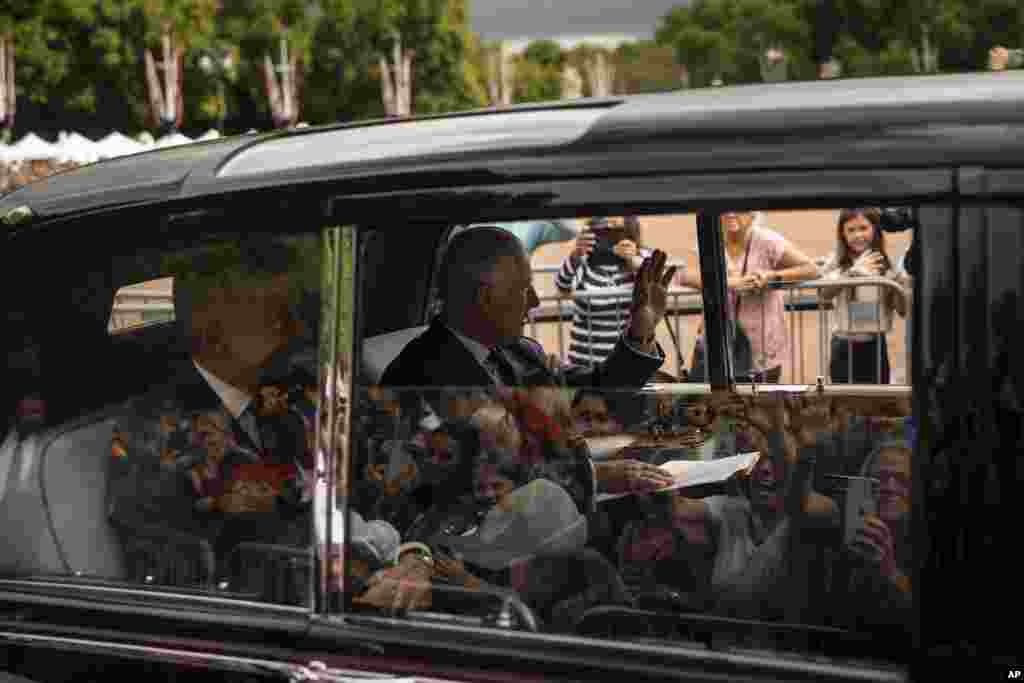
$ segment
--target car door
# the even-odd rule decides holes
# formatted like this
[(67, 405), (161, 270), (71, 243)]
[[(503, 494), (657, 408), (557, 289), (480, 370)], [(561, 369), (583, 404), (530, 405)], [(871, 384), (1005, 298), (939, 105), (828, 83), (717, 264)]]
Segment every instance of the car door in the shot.
[[(922, 596), (919, 604), (922, 651), (948, 658), (971, 650), (1004, 675), (1015, 668), (1012, 647), (982, 614), (990, 607), (1013, 609), (1020, 595), (1004, 589), (1009, 567), (996, 557), (1017, 532), (1005, 523), (1019, 478), (1020, 405), (1018, 400), (1021, 374), (1013, 349), (1019, 336), (1021, 269), (1021, 169), (981, 166), (958, 169), (961, 201), (954, 220), (920, 232), (920, 297), (915, 377), (917, 409), (921, 415), (920, 462), (915, 464), (915, 495), (923, 500), (919, 513), (919, 533), (930, 541), (921, 566)], [(958, 609), (964, 621), (941, 620), (936, 614), (945, 609)], [(969, 622), (979, 627), (969, 635), (962, 627)], [(979, 590), (963, 591), (965, 586), (976, 586)], [(929, 665), (919, 661), (921, 672)]]
[[(426, 302), (407, 309), (406, 288), (418, 303), (423, 295), (422, 261), (417, 261), (407, 287), (390, 288), (410, 258), (391, 247), (406, 234), (417, 240), (423, 230), (433, 230), (440, 245), (445, 225), (488, 224), (489, 206), (501, 206), (494, 219), (535, 220), (633, 214), (646, 224), (665, 226), (675, 243), (696, 247), (701, 259), (688, 265), (704, 277), (702, 311), (704, 333), (684, 303), (670, 304), (670, 325), (658, 328), (657, 339), (667, 360), (688, 367), (697, 334), (706, 338), (710, 384), (665, 384), (661, 374), (639, 400), (634, 388), (610, 388), (602, 398), (623, 410), (645, 438), (631, 453), (658, 451), (667, 458), (693, 457), (693, 445), (708, 442), (695, 422), (683, 418), (714, 392), (733, 390), (750, 406), (769, 405), (780, 395), (800, 402), (820, 395), (843, 406), (843, 427), (831, 430), (838, 443), (813, 477), (815, 487), (831, 496), (838, 516), (845, 493), (834, 483), (870, 474), (869, 454), (883, 442), (896, 441), (901, 454), (908, 450), (909, 384), (875, 387), (831, 385), (827, 373), (830, 309), (816, 299), (824, 283), (802, 282), (788, 288), (782, 311), (801, 336), (787, 348), (785, 385), (734, 386), (729, 369), (724, 255), (716, 220), (697, 219), (698, 214), (714, 218), (726, 206), (764, 211), (780, 220), (811, 226), (814, 246), (834, 248), (838, 210), (868, 203), (880, 205), (898, 201), (919, 204), (929, 223), (952, 220), (953, 172), (950, 168), (890, 169), (790, 172), (768, 184), (761, 175), (739, 172), (717, 176), (633, 176), (623, 173), (544, 183), (545, 208), (533, 206), (541, 186), (528, 183), (389, 193), (385, 200), (340, 198), (334, 209), (346, 216), (372, 215), (374, 220), (356, 224), (366, 262), (378, 264), (357, 275), (360, 319), (353, 367), (366, 375), (354, 377), (351, 452), (351, 505), (360, 505), (360, 515), (385, 514), (389, 507), (419, 515), (432, 505), (413, 495), (464, 442), (428, 419), (406, 432), (414, 447), (400, 452), (380, 447), (402, 431), (393, 421), (375, 422), (383, 410), (400, 411), (401, 400), (382, 397), (374, 383), (398, 353), (428, 329), (438, 308)], [(568, 656), (615, 652), (617, 665), (638, 672), (641, 643), (657, 642), (675, 653), (676, 670), (716, 671), (723, 653), (758, 657), (750, 672), (778, 672), (794, 661), (765, 651), (805, 652), (795, 642), (860, 659), (876, 677), (897, 676), (909, 645), (867, 643), (870, 619), (831, 612), (811, 596), (784, 607), (804, 626), (790, 631), (771, 625), (772, 619), (732, 622), (702, 611), (678, 589), (661, 591), (656, 576), (642, 608), (612, 604), (588, 613), (573, 635), (543, 633), (554, 613), (549, 604), (523, 622), (486, 591), (477, 591), (462, 608), (410, 609), (403, 620), (342, 604), (321, 622), (325, 632), (357, 626), (368, 638), (417, 644), (428, 638), (441, 649), (470, 647), (480, 657), (494, 630), (537, 622), (543, 631), (510, 640), (556, 661)], [(527, 322), (524, 334), (538, 338), (550, 353), (559, 350), (558, 326), (564, 326), (562, 340), (571, 338), (571, 313)], [(603, 539), (616, 571), (647, 575), (646, 567), (623, 568), (624, 521), (633, 513), (620, 510), (616, 537)], [(715, 562), (697, 541), (696, 548), (683, 549), (676, 567), (689, 570)], [(820, 580), (843, 550), (834, 544), (806, 562)], [(572, 418), (574, 395), (554, 397), (548, 407)], [(893, 341), (892, 355), (906, 356), (902, 328), (885, 331)], [(730, 494), (727, 482), (711, 479), (701, 496)], [(612, 307), (628, 305), (628, 292), (584, 295), (608, 299)], [(509, 467), (502, 476), (518, 484), (534, 476)], [(454, 397), (439, 410), (457, 415), (466, 405)], [(590, 445), (622, 452), (612, 441), (596, 439)], [(737, 628), (763, 632), (753, 640), (737, 635)], [(658, 528), (630, 525), (640, 537)], [(838, 592), (837, 586), (815, 586), (815, 590)], [(615, 496), (602, 498), (598, 505), (615, 503)], [(669, 296), (688, 296), (680, 286)], [(803, 349), (802, 340), (812, 339), (815, 346)], [(544, 287), (534, 272), (534, 289)], [(541, 296), (542, 305), (557, 299)], [(531, 610), (540, 602), (524, 601)]]

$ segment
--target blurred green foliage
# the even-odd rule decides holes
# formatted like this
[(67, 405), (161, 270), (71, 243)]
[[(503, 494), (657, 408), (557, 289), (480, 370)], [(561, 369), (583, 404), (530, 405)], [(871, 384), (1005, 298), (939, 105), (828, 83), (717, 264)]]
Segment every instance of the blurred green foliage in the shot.
[(675, 50), (677, 60), (688, 68), (693, 86), (706, 86), (719, 77), (725, 84), (761, 81), (760, 59), (768, 48), (777, 47), (785, 51), (789, 79), (815, 78), (813, 47), (815, 36), (815, 12), (822, 3), (833, 3), (836, 20), (833, 56), (840, 62), (844, 76), (906, 75), (919, 73), (986, 70), (989, 50), (994, 46), (1017, 47), (1024, 45), (1024, 4), (1018, 0), (694, 0), (687, 6), (676, 7), (663, 17), (656, 31), (657, 43)]
[[(185, 51), (184, 77), (185, 133), (196, 134), (224, 122), (227, 132), (270, 128), (271, 118), (264, 85), (263, 60), (269, 53), (276, 62), (282, 37), (300, 60), (301, 119), (315, 124), (383, 116), (378, 58), (389, 54), (396, 35), (413, 52), (413, 113), (428, 114), (479, 107), (487, 104), (485, 50), (469, 26), (468, 0), (6, 0), (0, 16), (0, 36), (15, 40), (18, 105), (16, 137), (30, 129), (54, 139), (57, 130), (76, 130), (99, 137), (114, 128), (133, 135), (148, 127), (143, 54), (146, 48), (158, 50), (162, 30), (170, 28)], [(763, 54), (772, 47), (784, 51), (788, 79), (814, 78), (815, 7), (832, 1), (841, 23), (833, 51), (847, 76), (983, 70), (992, 46), (1024, 47), (1024, 3), (1019, 0), (693, 0), (666, 13), (656, 27), (655, 40), (627, 43), (613, 50), (584, 44), (568, 50), (551, 40), (536, 40), (515, 58), (514, 100), (524, 102), (559, 99), (563, 67), (576, 66), (586, 82), (586, 64), (596, 51), (604, 51), (613, 70), (615, 93), (649, 92), (679, 88), (685, 71), (692, 86), (762, 81), (764, 75)]]

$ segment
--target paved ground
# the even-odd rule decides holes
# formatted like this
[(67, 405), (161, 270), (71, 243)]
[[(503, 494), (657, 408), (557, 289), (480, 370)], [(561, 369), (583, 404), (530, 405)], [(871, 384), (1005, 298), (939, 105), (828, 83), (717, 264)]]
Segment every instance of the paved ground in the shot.
[[(768, 212), (767, 224), (781, 233), (812, 258), (828, 255), (835, 247), (837, 211), (814, 210), (794, 212)], [(793, 357), (784, 367), (784, 380), (811, 384), (819, 374), (827, 376), (827, 355), (819, 358), (819, 335), (822, 329), (820, 315), (813, 313), (792, 314), (791, 327), (794, 351)], [(690, 268), (698, 267), (696, 252), (696, 228), (694, 218), (690, 216), (647, 217), (642, 220), (646, 246), (664, 249), (672, 259), (686, 260)], [(898, 318), (894, 330), (888, 336), (894, 383), (906, 383), (906, 370), (904, 321)], [(542, 246), (533, 256), (533, 267), (557, 266), (571, 249), (571, 243)], [(697, 322), (696, 316), (687, 316), (679, 325), (682, 335), (677, 335), (684, 358), (688, 359), (692, 351)], [(551, 352), (558, 348), (559, 341), (555, 325), (538, 325), (534, 334)], [(901, 255), (909, 243), (909, 233), (887, 235), (887, 249), (893, 261)], [(554, 295), (553, 274), (536, 277), (538, 289), (542, 297)], [(672, 348), (671, 338), (663, 326), (657, 336), (666, 350)], [(670, 359), (667, 369), (675, 371), (674, 357)], [(824, 340), (827, 353), (827, 327)]]

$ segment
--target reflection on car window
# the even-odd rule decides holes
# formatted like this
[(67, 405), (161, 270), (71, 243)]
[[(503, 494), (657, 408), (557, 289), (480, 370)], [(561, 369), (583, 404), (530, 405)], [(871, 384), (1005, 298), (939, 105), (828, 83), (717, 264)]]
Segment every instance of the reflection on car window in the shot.
[[(17, 442), (3, 452), (4, 472), (19, 472), (46, 494), (4, 496), (7, 519), (22, 519), (24, 530), (12, 537), (5, 569), (23, 575), (70, 575), (296, 605), (310, 603), (312, 570), (310, 548), (312, 472), (318, 384), (317, 351), (320, 235), (212, 238), (195, 247), (166, 251), (156, 259), (160, 278), (119, 290), (114, 316), (120, 334), (108, 339), (120, 366), (107, 395), (118, 397), (109, 407), (55, 423), (44, 414), (41, 424), (20, 418)], [(30, 408), (34, 396), (45, 413), (47, 396), (28, 386), (19, 407)], [(153, 379), (144, 391), (118, 394), (118, 386), (138, 387), (137, 376)], [(132, 327), (131, 316), (140, 322), (156, 319), (163, 324)]]
[[(350, 608), (390, 613), (405, 608), (414, 619), (440, 613), (484, 626), (522, 627), (524, 620), (503, 617), (500, 596), (514, 596), (541, 631), (706, 642), (708, 623), (721, 647), (806, 649), (812, 632), (861, 656), (898, 656), (911, 605), (908, 472), (913, 425), (908, 391), (876, 381), (876, 393), (850, 392), (828, 381), (821, 349), (799, 346), (833, 330), (831, 303), (817, 291), (844, 281), (820, 281), (818, 264), (836, 245), (838, 211), (730, 215), (727, 220), (760, 231), (758, 248), (727, 255), (738, 263), (729, 288), (759, 322), (769, 309), (783, 318), (774, 328), (749, 326), (751, 334), (787, 334), (753, 350), (772, 357), (778, 377), (805, 386), (782, 391), (711, 393), (693, 373), (704, 331), (693, 215), (582, 217), (576, 236), (531, 259), (515, 234), (487, 224), (461, 230), (451, 239), (437, 272), (439, 312), (428, 324), (365, 339), (353, 404), (351, 513), (363, 535)], [(865, 636), (878, 629), (894, 634), (887, 652)], [(797, 307), (787, 288), (807, 289)], [(734, 619), (694, 621), (694, 615)]]

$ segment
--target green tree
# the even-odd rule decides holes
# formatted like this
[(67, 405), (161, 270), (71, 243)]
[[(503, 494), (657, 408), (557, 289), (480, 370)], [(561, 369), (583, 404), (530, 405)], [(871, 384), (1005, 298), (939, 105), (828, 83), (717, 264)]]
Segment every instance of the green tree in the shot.
[(521, 55), (515, 59), (514, 88), (513, 100), (517, 103), (556, 101), (561, 98), (561, 71), (555, 67), (539, 64)]
[[(182, 52), (181, 75), (183, 122), (211, 124), (218, 109), (216, 101), (216, 90), (211, 78), (201, 70), (199, 62), (202, 51), (211, 48), (216, 36), (218, 15), (220, 8), (220, 0), (138, 0), (144, 18), (142, 35), (135, 33), (134, 37), (141, 42), (140, 49), (150, 51), (156, 61), (161, 60), (163, 37), (168, 34), (171, 38), (175, 49)], [(150, 112), (150, 126), (156, 125), (155, 112)]]
[(366, 33), (369, 20), (351, 0), (323, 0), (321, 16), (315, 28), (310, 50), (311, 56), (303, 97), (304, 117), (311, 122), (330, 122), (384, 116), (380, 94), (380, 85), (373, 76), (377, 62), (371, 36)]
[(323, 0), (321, 17), (316, 27), (312, 49), (313, 57), (308, 82), (310, 91), (306, 98), (311, 123), (383, 116), (378, 57), (389, 55), (396, 35), (400, 36), (404, 48), (413, 50), (413, 112), (420, 114), (450, 111), (482, 106), (486, 101), (479, 41), (469, 30), (465, 0)]
[(681, 85), (680, 68), (672, 48), (659, 45), (654, 41), (636, 41), (622, 44), (615, 50), (613, 62), (615, 66), (616, 78), (616, 92), (625, 94), (659, 92), (678, 89)]
[(996, 44), (1020, 44), (1024, 38), (1024, 5), (1016, 0), (840, 0), (840, 13), (842, 20), (841, 36), (837, 42), (836, 53), (843, 65), (845, 74), (853, 76), (941, 71), (976, 71), (985, 69), (989, 49)]
[[(237, 75), (231, 89), (235, 111), (246, 111), (248, 120), (243, 126), (264, 128), (270, 125), (271, 114), (266, 85), (264, 65), (267, 55), (271, 56), (275, 67), (279, 67), (282, 38), (286, 43), (289, 55), (296, 58), (296, 74), (300, 101), (304, 102), (304, 86), (313, 57), (313, 45), (321, 22), (325, 21), (325, 6), (342, 4), (325, 2), (311, 3), (304, 0), (221, 0), (219, 39), (221, 45), (235, 47), (238, 52)], [(300, 106), (301, 116), (306, 117), (305, 108)]]
[(590, 70), (598, 53), (602, 54), (614, 67), (614, 54), (612, 50), (584, 42), (578, 44), (566, 52), (562, 62), (576, 68), (583, 80), (583, 93), (584, 97), (593, 96), (590, 75)]
[(679, 63), (687, 67), (694, 85), (710, 85), (717, 77), (728, 83), (761, 82), (761, 61), (768, 48), (780, 48), (785, 53), (790, 78), (806, 77), (813, 72), (810, 55), (811, 32), (804, 8), (798, 0), (696, 0), (688, 7), (676, 7), (663, 17), (656, 31), (656, 39), (659, 44), (674, 48)]
[(135, 0), (116, 2), (112, 0), (13, 0), (9, 13), (0, 17), (0, 30), (13, 35), (15, 41), (19, 98), (17, 127), (19, 131), (36, 130), (46, 134), (61, 128), (73, 128), (85, 131), (108, 132), (112, 127), (133, 132), (142, 127), (146, 111), (145, 88), (141, 64), (141, 42), (145, 32), (145, 16), (143, 6)]
[(514, 88), (514, 102), (537, 102), (558, 100), (562, 97), (561, 80), (562, 66), (566, 58), (558, 43), (550, 40), (538, 40), (530, 43), (521, 55), (515, 59)]
[(529, 61), (542, 66), (552, 67), (560, 69), (564, 62), (565, 57), (561, 47), (556, 41), (550, 40), (536, 40), (528, 44), (523, 53), (523, 58)]
[(485, 89), (479, 77), (467, 69), (465, 57), (471, 41), (466, 0), (377, 0), (378, 5), (388, 7), (378, 15), (381, 20), (377, 43), (377, 51), (387, 51), (395, 33), (401, 35), (404, 47), (415, 50), (413, 65), (413, 112), (419, 114), (444, 112), (483, 106), (486, 101)]

